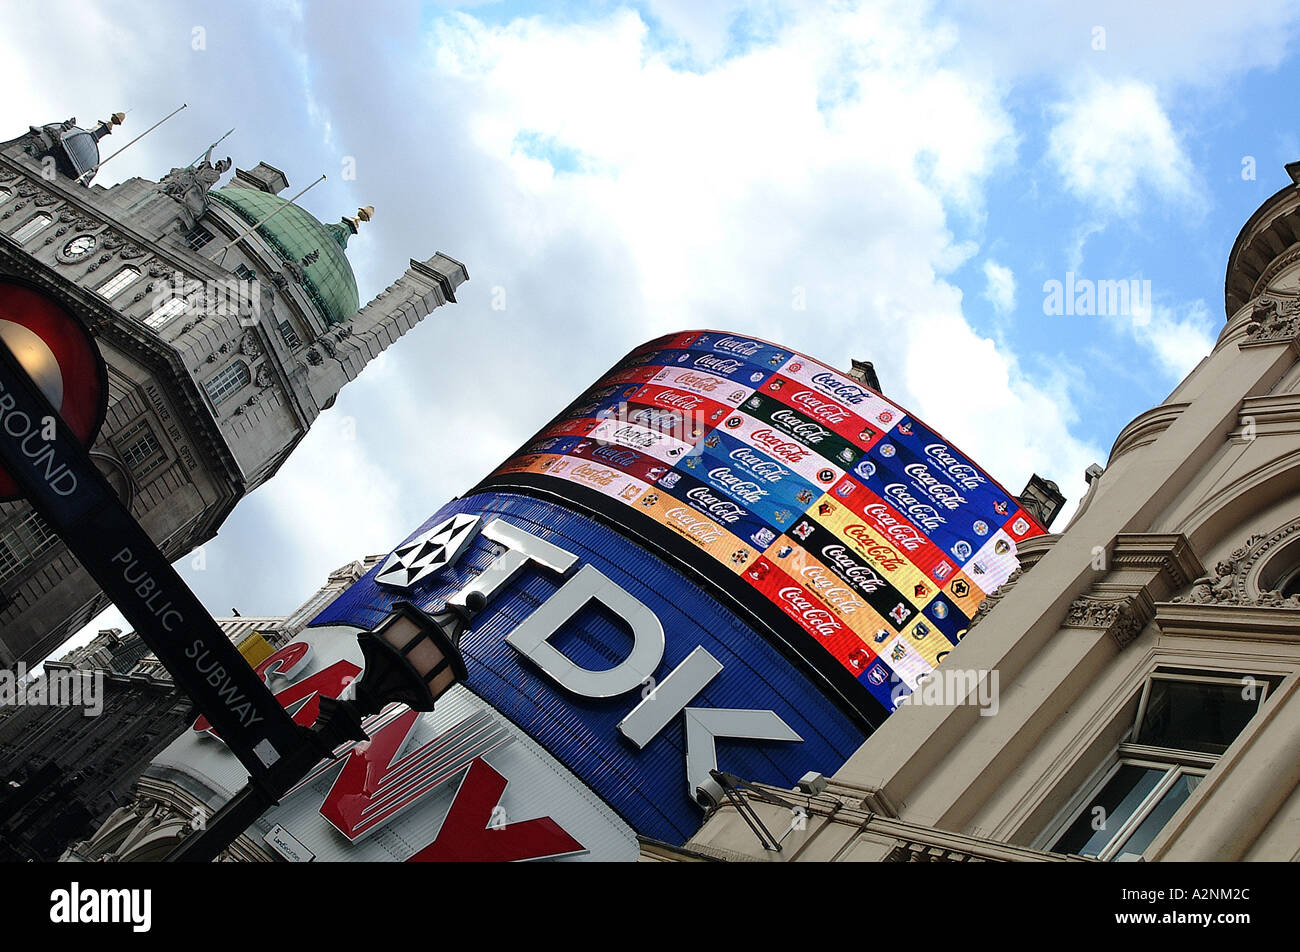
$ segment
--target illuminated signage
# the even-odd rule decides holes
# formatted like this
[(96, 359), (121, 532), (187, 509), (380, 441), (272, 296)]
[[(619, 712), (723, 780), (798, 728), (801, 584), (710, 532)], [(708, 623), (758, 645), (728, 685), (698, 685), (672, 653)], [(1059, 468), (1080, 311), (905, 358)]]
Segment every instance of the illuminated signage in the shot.
[(890, 711), (963, 635), (980, 603), (1017, 568), (1017, 544), (1045, 531), (1002, 487), (945, 438), (869, 387), (801, 354), (756, 339), (705, 331), (669, 335), (635, 350), (479, 487), (531, 491), (543, 486), (653, 539), (659, 530), (690, 543), (684, 560), (749, 607), (759, 596), (812, 640), (814, 651), (854, 679), (861, 693), (854, 703)]

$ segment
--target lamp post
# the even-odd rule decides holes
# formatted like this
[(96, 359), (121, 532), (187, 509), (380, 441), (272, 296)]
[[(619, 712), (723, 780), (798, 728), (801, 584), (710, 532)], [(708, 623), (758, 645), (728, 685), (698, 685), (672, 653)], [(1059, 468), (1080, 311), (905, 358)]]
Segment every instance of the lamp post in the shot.
[(303, 729), (304, 742), (296, 752), (276, 765), (268, 781), (249, 783), (210, 818), (201, 831), (182, 842), (166, 859), (170, 862), (211, 862), (325, 757), (333, 757), (335, 748), (346, 742), (368, 740), (362, 725), (365, 718), (381, 712), (390, 703), (402, 703), (417, 711), (433, 711), (436, 700), (455, 684), (466, 679), (467, 672), (458, 640), (485, 603), (482, 593), (472, 591), (465, 606), (451, 605), (429, 615), (407, 601), (396, 602), (391, 613), (374, 629), (357, 636), (365, 662), (362, 677), (352, 685), (353, 699), (320, 698), (320, 713), (313, 727)]

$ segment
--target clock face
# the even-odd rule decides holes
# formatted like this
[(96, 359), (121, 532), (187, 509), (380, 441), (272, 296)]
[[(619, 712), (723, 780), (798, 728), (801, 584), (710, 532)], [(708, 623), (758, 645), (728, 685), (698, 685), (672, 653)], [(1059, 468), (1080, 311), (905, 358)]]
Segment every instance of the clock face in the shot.
[(65, 246), (63, 250), (66, 257), (74, 259), (83, 257), (96, 249), (97, 241), (94, 236), (86, 235), (82, 235), (73, 239)]

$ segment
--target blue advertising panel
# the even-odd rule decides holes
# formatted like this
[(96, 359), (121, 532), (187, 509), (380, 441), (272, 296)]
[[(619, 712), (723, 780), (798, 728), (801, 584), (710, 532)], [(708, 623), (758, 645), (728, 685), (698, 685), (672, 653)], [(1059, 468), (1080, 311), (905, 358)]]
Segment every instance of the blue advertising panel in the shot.
[[(832, 774), (862, 743), (867, 733), (765, 637), (676, 570), (618, 532), (561, 506), (515, 494), (485, 492), (444, 505), (412, 538), (460, 513), (478, 517), (476, 536), (453, 563), (403, 591), (376, 581), (382, 562), (313, 620), (313, 626), (346, 624), (369, 629), (383, 619), (395, 601), (404, 598), (431, 612), (495, 563), (503, 549), (483, 529), (497, 519), (576, 556), (576, 563), (564, 574), (531, 564), (494, 594), (461, 643), (469, 673), (467, 687), (515, 723), (582, 780), (641, 834), (680, 845), (698, 829), (703, 815), (688, 781), (686, 716), (693, 710), (772, 712), (797, 739), (774, 740), (713, 738), (718, 768), (749, 779), (791, 788), (810, 768)], [(652, 612), (663, 629), (665, 646), (662, 659), (644, 687), (603, 699), (568, 691), (507, 641), (507, 637), (551, 599), (569, 577), (589, 565)], [(619, 730), (620, 724), (666, 676), (702, 648), (722, 667), (642, 748)], [(627, 628), (593, 603), (557, 628), (552, 645), (574, 664), (593, 671), (607, 670), (628, 656), (631, 639)]]

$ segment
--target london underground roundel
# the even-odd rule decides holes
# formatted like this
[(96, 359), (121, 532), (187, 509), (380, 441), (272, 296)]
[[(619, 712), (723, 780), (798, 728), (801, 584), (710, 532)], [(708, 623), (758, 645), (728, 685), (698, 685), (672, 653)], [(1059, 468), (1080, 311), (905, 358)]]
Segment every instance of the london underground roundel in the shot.
[[(97, 435), (106, 413), (108, 389), (105, 367), (94, 341), (86, 327), (66, 309), (43, 294), (23, 284), (0, 280), (0, 337), (83, 445), (88, 447)], [(0, 502), (21, 497), (17, 487), (8, 474), (0, 469)]]

